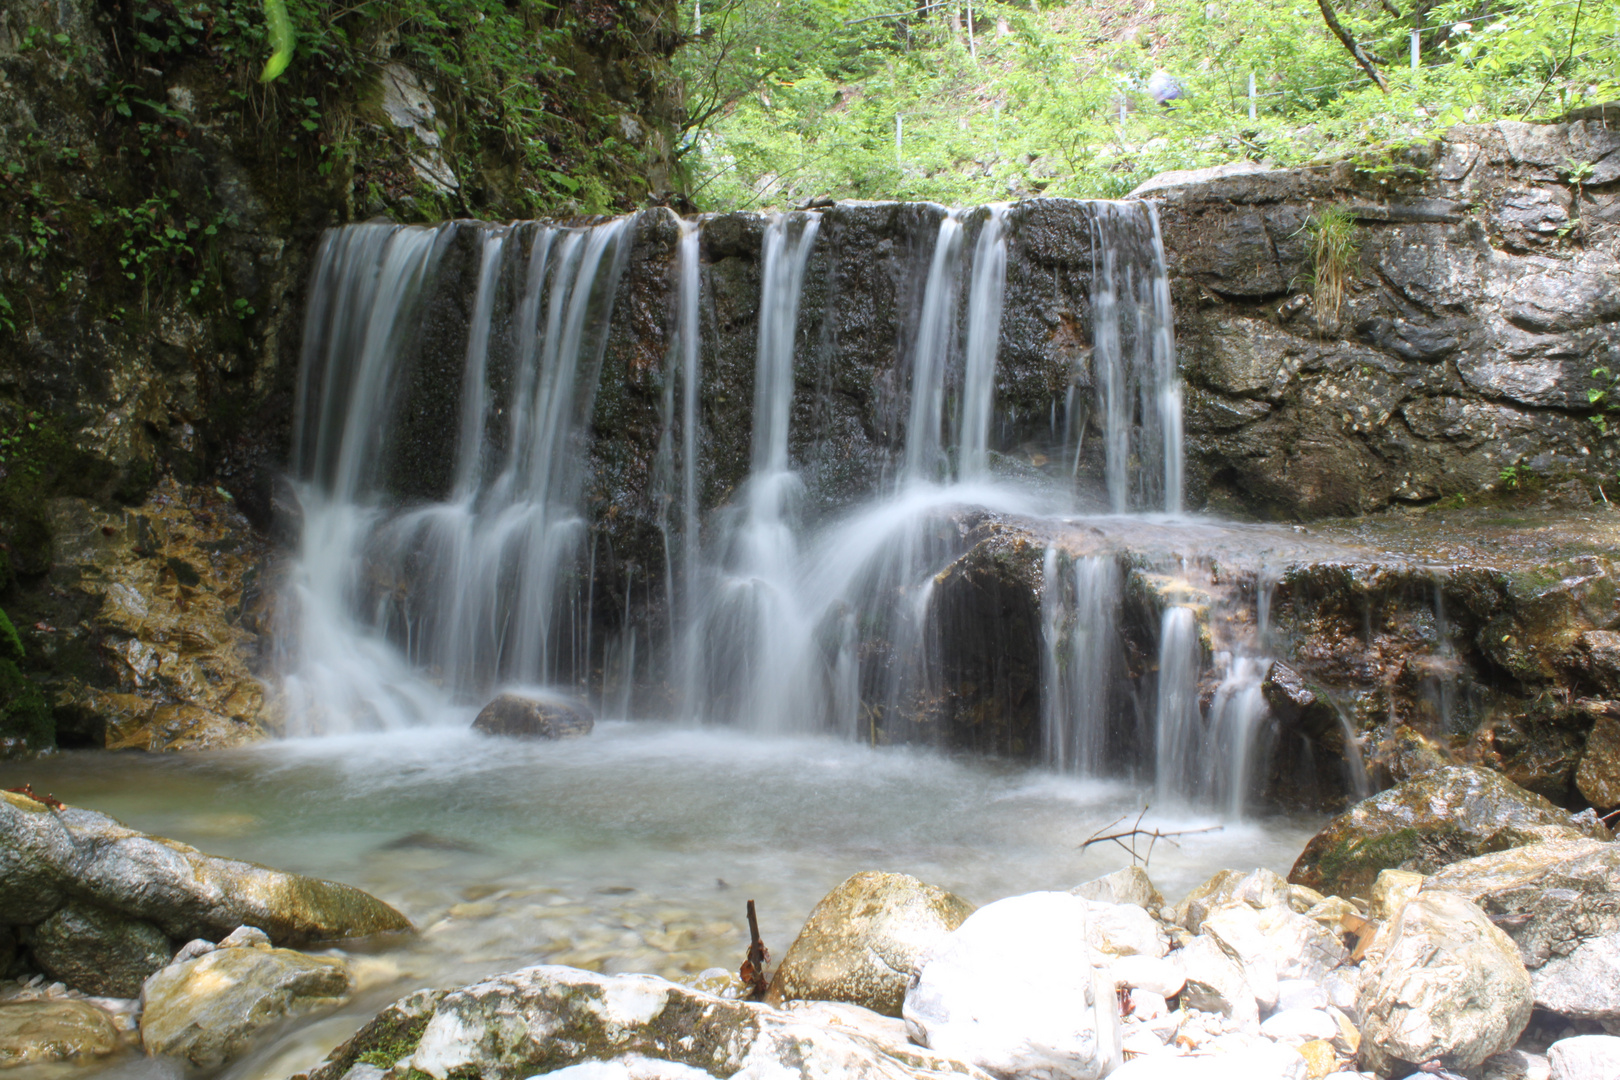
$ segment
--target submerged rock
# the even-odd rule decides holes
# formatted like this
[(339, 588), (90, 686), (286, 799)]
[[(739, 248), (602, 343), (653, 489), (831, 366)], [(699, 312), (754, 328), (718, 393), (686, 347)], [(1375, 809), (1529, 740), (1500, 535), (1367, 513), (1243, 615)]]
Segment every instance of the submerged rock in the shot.
[(1431, 873), (1449, 864), (1490, 852), (1549, 840), (1578, 839), (1600, 832), (1608, 838), (1601, 826), (1583, 828), (1546, 799), (1518, 787), (1498, 772), (1452, 765), (1369, 798), (1331, 821), (1309, 842), (1290, 873), (1289, 880), (1324, 892), (1347, 896), (1365, 896), (1382, 869), (1394, 868)]
[(1475, 905), (1459, 894), (1433, 891), (1412, 900), (1378, 932), (1363, 962), (1359, 1000), (1363, 1016), (1360, 1027), (1362, 1060), (1381, 1075), (1403, 1075), (1436, 1058), (1451, 1071), (1471, 1071), (1489, 1057), (1512, 1047), (1530, 1020), (1533, 998), (1530, 978), (1512, 941)]
[(246, 862), (213, 857), (178, 842), (137, 832), (102, 814), (70, 806), (58, 811), (20, 795), (0, 792), (0, 920), (25, 927), (41, 923), (71, 901), (155, 926), (172, 941), (214, 940), (244, 925), (260, 927), (279, 945), (410, 930), (410, 922), (394, 908), (352, 886), (300, 876)]
[(849, 878), (820, 901), (784, 957), (770, 985), (766, 1000), (775, 1006), (790, 1000), (821, 1000), (853, 1003), (891, 1017), (900, 1017), (907, 986), (924, 956), (974, 912), (973, 906), (961, 898), (902, 873), (861, 872)]
[(112, 1017), (102, 1009), (83, 1001), (56, 1000), (0, 1003), (0, 1068), (105, 1056), (117, 1050), (122, 1042)]
[(927, 958), (905, 996), (904, 1017), (912, 1037), (924, 1046), (965, 1060), (998, 1077), (1033, 1075), (1058, 1080), (1095, 1080), (1119, 1063), (1119, 1009), (1111, 974), (1093, 967), (1087, 901), (1066, 893), (1040, 892), (1005, 899), (978, 909)]
[(148, 1054), (183, 1058), (199, 1068), (214, 1068), (238, 1056), (258, 1031), (289, 1016), (336, 1004), (350, 989), (347, 968), (341, 960), (306, 955), (292, 950), (248, 946), (220, 948), (198, 958), (166, 967), (148, 979), (142, 993), (141, 1037)]
[(473, 721), (473, 729), (489, 735), (524, 738), (559, 739), (588, 735), (594, 727), (594, 716), (585, 704), (560, 700), (531, 698), (513, 694), (502, 694), (485, 706)]
[(166, 965), (172, 954), (169, 937), (152, 924), (72, 901), (28, 932), (27, 943), (33, 960), (46, 975), (89, 994), (129, 999), (139, 994), (145, 979)]
[(399, 1057), (389, 1075), (424, 1074), (437, 1080), (471, 1075), (490, 1080), (515, 1080), (590, 1063), (627, 1063), (631, 1058), (676, 1065), (722, 1077), (740, 1074), (790, 1078), (848, 1077), (852, 1080), (910, 1080), (921, 1075), (954, 1074), (969, 1080), (986, 1080), (984, 1072), (927, 1050), (863, 1034), (860, 1025), (838, 1026), (807, 1022), (794, 1011), (714, 996), (647, 975), (612, 976), (558, 966), (538, 966), (504, 974), (448, 993), (424, 991), (390, 1007), (308, 1074), (307, 1080), (340, 1080), (362, 1056)]
[(1530, 975), (1536, 1007), (1573, 1018), (1620, 1022), (1620, 846), (1594, 840), (1571, 840), (1531, 845), (1455, 863), (1431, 876), (1423, 884), (1424, 895), (1436, 890), (1462, 895), (1474, 902), (1513, 940)]

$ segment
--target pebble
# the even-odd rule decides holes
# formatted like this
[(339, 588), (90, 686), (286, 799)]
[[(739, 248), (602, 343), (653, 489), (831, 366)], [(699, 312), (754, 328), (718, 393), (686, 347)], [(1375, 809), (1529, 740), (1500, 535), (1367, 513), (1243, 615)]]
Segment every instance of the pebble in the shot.
[(1261, 1033), (1274, 1040), (1303, 1042), (1315, 1040), (1330, 1040), (1340, 1034), (1339, 1024), (1324, 1011), (1313, 1009), (1285, 1009), (1274, 1014), (1260, 1025)]

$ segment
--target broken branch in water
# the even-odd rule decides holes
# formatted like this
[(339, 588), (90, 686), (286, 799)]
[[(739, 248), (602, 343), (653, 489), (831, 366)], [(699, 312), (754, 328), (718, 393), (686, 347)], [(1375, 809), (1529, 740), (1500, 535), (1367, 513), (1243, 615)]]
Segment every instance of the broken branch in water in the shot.
[[(1150, 808), (1145, 805), (1130, 829), (1104, 835), (1105, 830), (1113, 828), (1125, 819), (1125, 814), (1105, 825), (1079, 846), (1086, 851), (1092, 844), (1112, 841), (1130, 854), (1134, 865), (1138, 862), (1146, 866), (1157, 843), (1162, 840), (1179, 847), (1174, 838), (1183, 836), (1220, 831), (1224, 827), (1218, 825), (1195, 829), (1167, 831), (1140, 828), (1140, 822)], [(1146, 853), (1138, 853), (1137, 846), (1137, 837), (1149, 838)]]
[(4, 789), (10, 793), (16, 793), (55, 810), (61, 810), (65, 805), (50, 794), (41, 794), (33, 791), (31, 784), (25, 784), (20, 787)]
[(747, 903), (747, 917), (750, 933), (750, 943), (746, 959), (739, 972), (742, 981), (751, 986), (751, 1000), (763, 1000), (768, 987), (768, 981), (765, 974), (765, 968), (769, 955), (759, 933), (755, 902), (751, 898)]

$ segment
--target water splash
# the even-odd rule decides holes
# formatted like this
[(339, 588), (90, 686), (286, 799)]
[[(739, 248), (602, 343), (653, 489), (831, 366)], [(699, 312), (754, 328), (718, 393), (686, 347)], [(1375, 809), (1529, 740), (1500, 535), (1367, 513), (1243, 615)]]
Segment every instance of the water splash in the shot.
[[(290, 732), (307, 733), (407, 726), (438, 718), (450, 701), (467, 699), (497, 683), (554, 683), (570, 679), (583, 659), (583, 636), (557, 597), (580, 554), (583, 455), (578, 434), (591, 410), (619, 277), (629, 252), (628, 218), (587, 229), (450, 225), (434, 228), (366, 226), (330, 232), (319, 251), (301, 369), (294, 464), (304, 510), (303, 534), (289, 594), (293, 623), (281, 664)], [(436, 280), (445, 252), (457, 241), (477, 245), (478, 283), (468, 324), (448, 490), (441, 499), (393, 511), (388, 475), (400, 453), (396, 431), (427, 324), (427, 294), (454, 284)]]

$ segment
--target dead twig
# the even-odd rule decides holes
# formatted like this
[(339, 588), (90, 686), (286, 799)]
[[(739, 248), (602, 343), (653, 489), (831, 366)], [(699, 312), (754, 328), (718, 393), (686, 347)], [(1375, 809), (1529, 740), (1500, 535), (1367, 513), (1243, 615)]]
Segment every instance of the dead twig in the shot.
[(54, 810), (61, 810), (65, 805), (50, 794), (41, 794), (34, 792), (30, 784), (25, 784), (20, 787), (5, 789), (7, 792), (19, 794), (34, 801), (42, 804)]
[[(1220, 831), (1225, 827), (1218, 825), (1196, 829), (1165, 831), (1157, 829), (1141, 829), (1140, 823), (1150, 807), (1144, 806), (1130, 829), (1115, 833), (1104, 833), (1126, 819), (1124, 814), (1100, 829), (1080, 845), (1082, 852), (1097, 843), (1113, 842), (1130, 854), (1134, 865), (1138, 862), (1146, 866), (1157, 843), (1162, 840), (1178, 848), (1175, 837)], [(1146, 853), (1138, 853), (1137, 846), (1137, 837), (1149, 838)]]
[(755, 901), (750, 899), (747, 903), (747, 917), (750, 933), (750, 944), (745, 962), (740, 969), (739, 974), (743, 982), (751, 986), (751, 1000), (763, 1000), (768, 987), (765, 969), (769, 954), (760, 936), (756, 912)]

